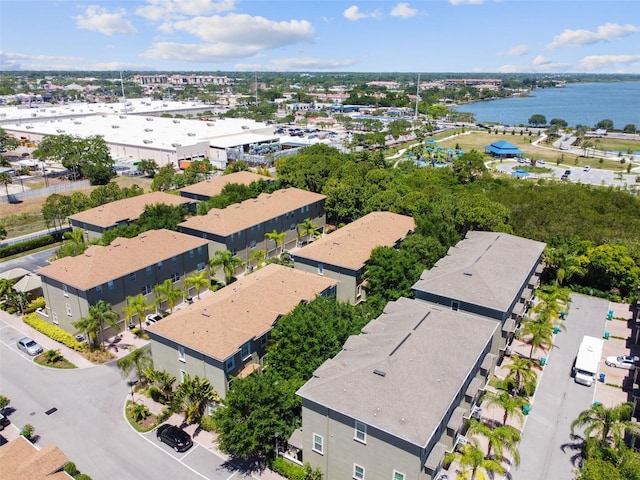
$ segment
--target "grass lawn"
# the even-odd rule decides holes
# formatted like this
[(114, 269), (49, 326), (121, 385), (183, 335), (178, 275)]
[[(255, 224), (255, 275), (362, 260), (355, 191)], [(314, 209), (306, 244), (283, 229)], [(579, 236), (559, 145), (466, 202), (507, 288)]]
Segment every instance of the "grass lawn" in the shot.
[(135, 420), (133, 416), (133, 410), (135, 405), (131, 400), (127, 400), (126, 406), (125, 410), (127, 419), (132, 427), (137, 431), (142, 433), (147, 432), (153, 430), (157, 424), (157, 420), (156, 416), (147, 411), (148, 415), (144, 418), (138, 421)]
[(52, 368), (61, 369), (74, 369), (78, 367), (63, 357), (60, 358), (54, 362), (49, 362), (46, 357), (44, 353), (37, 356), (34, 360), (37, 364), (48, 367)]
[(590, 139), (593, 143), (595, 143), (598, 150), (623, 152), (623, 155), (630, 151), (633, 152), (640, 152), (640, 141), (618, 139), (612, 138), (602, 137), (604, 138)]

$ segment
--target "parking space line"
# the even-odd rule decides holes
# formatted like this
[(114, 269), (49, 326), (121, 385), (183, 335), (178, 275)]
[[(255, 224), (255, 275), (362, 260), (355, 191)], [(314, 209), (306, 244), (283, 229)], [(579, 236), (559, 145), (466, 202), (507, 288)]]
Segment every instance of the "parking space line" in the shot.
[[(160, 445), (154, 442), (148, 438), (142, 432), (137, 432), (139, 436), (140, 436), (149, 443), (162, 452), (171, 458), (177, 461), (192, 472), (206, 480), (210, 480), (209, 478), (196, 470), (192, 467), (183, 462), (182, 459), (186, 457), (186, 455), (180, 458), (174, 456), (164, 448)], [(196, 445), (192, 446), (192, 450), (199, 447)]]
[(23, 355), (19, 350), (12, 348), (12, 344), (8, 344), (2, 341), (0, 341), (1, 344), (6, 346), (9, 350), (17, 354), (23, 359), (31, 363), (35, 363), (32, 358), (28, 358)]

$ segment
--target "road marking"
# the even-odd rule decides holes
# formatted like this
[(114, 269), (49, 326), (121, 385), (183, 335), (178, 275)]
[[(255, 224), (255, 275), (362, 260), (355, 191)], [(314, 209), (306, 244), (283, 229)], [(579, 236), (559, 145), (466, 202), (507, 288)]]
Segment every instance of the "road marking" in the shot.
[(23, 359), (31, 363), (35, 363), (31, 357), (25, 357), (17, 348), (13, 348), (13, 342), (12, 344), (8, 344), (0, 340), (0, 344), (1, 343), (7, 347), (11, 351), (17, 354)]

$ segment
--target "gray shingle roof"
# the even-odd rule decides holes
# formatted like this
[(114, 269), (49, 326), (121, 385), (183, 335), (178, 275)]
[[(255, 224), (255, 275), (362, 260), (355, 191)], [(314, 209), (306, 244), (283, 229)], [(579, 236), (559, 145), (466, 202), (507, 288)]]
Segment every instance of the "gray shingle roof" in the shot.
[(542, 254), (546, 244), (504, 233), (469, 231), (466, 238), (450, 249), (446, 256), (439, 260), (433, 268), (423, 272), (419, 281), (414, 284), (413, 289), (503, 311), (507, 311)]
[(297, 392), (301, 397), (358, 420), (417, 445), (424, 447), (443, 418), (454, 398), (463, 386), (498, 325), (494, 321), (481, 317), (444, 309), (426, 302), (402, 298), (387, 305), (383, 314), (363, 328), (362, 334), (350, 337), (339, 354), (322, 365), (314, 372), (314, 376)]

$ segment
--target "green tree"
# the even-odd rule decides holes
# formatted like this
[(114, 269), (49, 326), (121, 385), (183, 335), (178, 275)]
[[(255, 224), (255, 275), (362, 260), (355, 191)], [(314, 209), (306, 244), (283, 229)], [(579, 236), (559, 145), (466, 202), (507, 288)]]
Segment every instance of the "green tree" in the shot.
[(486, 480), (493, 477), (495, 473), (504, 474), (504, 469), (499, 462), (485, 458), (483, 452), (477, 447), (471, 444), (466, 444), (461, 447), (459, 452), (447, 454), (446, 458), (448, 462), (455, 461), (460, 465), (461, 471), (457, 478), (460, 480)]
[(614, 130), (614, 123), (612, 120), (608, 119), (603, 119), (598, 122), (595, 126), (596, 130), (597, 129)]
[(504, 411), (502, 422), (505, 426), (509, 417), (517, 417), (521, 423), (524, 418), (523, 407), (529, 405), (527, 400), (521, 397), (512, 397), (507, 391), (499, 390), (495, 392), (487, 391), (483, 397), (483, 403), (485, 403), (489, 406), (495, 406), (500, 408)]
[(69, 196), (57, 194), (52, 194), (47, 197), (42, 208), (42, 214), (47, 225), (56, 229), (62, 228), (63, 223), (66, 221), (68, 216), (74, 213), (72, 202)]
[(583, 258), (583, 264), (586, 270), (585, 278), (585, 282), (590, 285), (599, 290), (610, 292), (614, 289), (618, 290), (621, 297), (628, 297), (640, 283), (640, 266), (629, 254), (627, 247), (623, 245), (618, 245), (604, 244), (587, 250), (586, 254)]
[(317, 237), (320, 233), (320, 226), (314, 224), (310, 218), (306, 218), (303, 222), (297, 225), (297, 229), (299, 238), (305, 238), (307, 243), (311, 241)]
[(633, 134), (637, 133), (637, 126), (634, 124), (626, 124), (623, 130), (624, 133)]
[(4, 129), (0, 128), (0, 152), (4, 153), (6, 151), (11, 151), (15, 149), (20, 145), (19, 140), (14, 137), (9, 135)]
[(151, 191), (160, 191), (165, 192), (170, 190), (174, 188), (176, 173), (174, 167), (171, 165), (166, 165), (161, 167), (154, 177), (151, 187)]
[(177, 388), (174, 400), (174, 411), (179, 411), (185, 413), (185, 422), (188, 424), (196, 423), (200, 421), (210, 403), (217, 402), (221, 400), (207, 378), (201, 378), (197, 375), (191, 379), (190, 375), (186, 374), (183, 381)]
[(118, 329), (118, 314), (113, 310), (111, 305), (103, 300), (99, 300), (96, 304), (89, 307), (89, 315), (78, 321), (72, 323), (78, 333), (87, 333), (94, 347), (99, 342), (100, 344), (104, 342), (103, 333), (104, 328), (107, 327)]
[(523, 322), (519, 332), (518, 337), (531, 346), (529, 358), (532, 359), (534, 352), (543, 347), (550, 347), (553, 342), (553, 333), (554, 325), (549, 319), (537, 319), (535, 320), (528, 320)]
[(143, 173), (152, 178), (154, 177), (156, 173), (159, 169), (159, 167), (155, 161), (150, 159), (142, 159), (138, 161), (137, 170)]
[(151, 413), (147, 406), (144, 404), (137, 403), (133, 403), (130, 407), (130, 413), (132, 418), (135, 422), (139, 422), (145, 419), (151, 415)]
[(143, 376), (146, 378), (156, 386), (162, 396), (164, 403), (172, 403), (174, 396), (174, 392), (173, 385), (176, 381), (176, 377), (165, 371), (161, 371), (153, 370), (153, 368), (148, 368), (144, 370)]
[(581, 468), (577, 473), (576, 480), (629, 480), (629, 477), (623, 476), (619, 470), (611, 463), (603, 459), (597, 458), (592, 459), (585, 459)]
[(184, 221), (187, 213), (186, 207), (182, 205), (175, 206), (159, 203), (158, 204), (146, 205), (143, 212), (138, 219), (137, 223), (142, 231), (162, 229), (166, 229), (174, 231), (178, 231), (178, 224)]
[(414, 298), (412, 286), (420, 278), (423, 268), (414, 256), (407, 250), (398, 250), (388, 247), (375, 247), (365, 268), (364, 277), (367, 282), (367, 296), (378, 296), (386, 301), (394, 301), (401, 297)]
[(225, 277), (225, 282), (227, 285), (232, 283), (237, 268), (242, 264), (242, 260), (236, 256), (229, 250), (219, 250), (215, 252), (214, 257), (209, 260), (209, 264), (212, 272), (216, 272), (218, 268), (222, 267)]
[(154, 291), (156, 295), (156, 301), (155, 299), (156, 306), (160, 307), (163, 302), (166, 301), (171, 313), (175, 307), (178, 299), (182, 297), (182, 293), (180, 289), (174, 287), (173, 279), (166, 279), (163, 283), (155, 286)]
[(480, 178), (487, 170), (485, 163), (485, 155), (475, 150), (470, 150), (472, 151), (463, 154), (456, 158), (453, 162), (452, 170), (459, 183), (464, 184), (473, 182)]
[(7, 397), (3, 395), (0, 395), (0, 413), (4, 414), (5, 410), (10, 404), (10, 399)]
[(286, 237), (286, 232), (282, 232), (278, 233), (275, 229), (271, 232), (269, 232), (265, 234), (265, 238), (268, 240), (273, 240), (276, 246), (276, 255), (277, 253), (277, 248), (280, 247), (281, 249), (281, 254), (284, 249), (284, 241)]
[(520, 395), (523, 390), (526, 390), (526, 385), (531, 384), (535, 385), (538, 377), (533, 369), (533, 363), (530, 359), (515, 355), (511, 357), (511, 363), (505, 366), (508, 371), (505, 380), (508, 384), (513, 385), (515, 395)]
[(492, 428), (486, 424), (474, 419), (470, 419), (466, 436), (475, 440), (475, 446), (479, 447), (476, 437), (481, 436), (487, 440), (487, 451), (484, 457), (491, 458), (492, 451), (495, 451), (496, 460), (501, 461), (504, 459), (504, 453), (506, 452), (510, 454), (513, 460), (513, 464), (518, 466), (520, 461), (520, 455), (517, 447), (521, 437), (520, 433), (515, 427), (505, 425)]
[(145, 316), (145, 313), (150, 310), (150, 305), (146, 303), (146, 298), (143, 294), (139, 294), (135, 296), (126, 296), (126, 303), (123, 309), (123, 313), (125, 314), (125, 318), (128, 323), (130, 323), (133, 316), (137, 316), (138, 318), (140, 328), (142, 328), (142, 320)]
[(294, 385), (272, 372), (265, 371), (264, 373), (257, 372), (245, 378), (235, 379), (232, 387), (227, 393), (223, 406), (217, 409), (214, 414), (220, 448), (226, 452), (242, 458), (256, 457), (264, 459), (273, 453), (275, 435), (285, 439), (292, 433), (293, 427), (299, 422), (300, 400), (294, 393), (298, 382)]
[(545, 116), (540, 114), (533, 114), (528, 120), (528, 124), (536, 127), (542, 125), (546, 125), (547, 121)]
[(9, 197), (8, 185), (13, 183), (13, 181), (11, 175), (7, 172), (0, 172), (0, 184), (2, 184), (5, 186), (6, 196)]
[(121, 372), (123, 377), (126, 378), (133, 370), (135, 373), (137, 378), (140, 383), (143, 379), (143, 372), (147, 369), (153, 367), (153, 363), (151, 350), (148, 348), (135, 348), (126, 356), (121, 358), (117, 361), (117, 365)]
[(210, 284), (209, 273), (205, 270), (201, 271), (186, 277), (184, 281), (184, 286), (187, 288), (192, 287), (196, 289), (197, 293), (197, 298), (200, 299), (200, 292), (203, 287), (209, 288)]
[(571, 424), (571, 429), (572, 435), (578, 427), (584, 431), (585, 438), (594, 437), (598, 439), (601, 444), (611, 444), (618, 445), (623, 438), (625, 430), (630, 430), (640, 435), (640, 430), (637, 425), (631, 421), (631, 415), (633, 408), (633, 404), (629, 402), (612, 407), (606, 407), (599, 403), (595, 403), (588, 409), (581, 412), (578, 416)]

